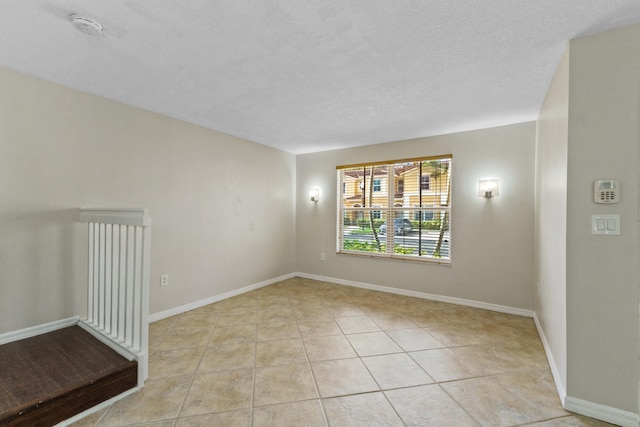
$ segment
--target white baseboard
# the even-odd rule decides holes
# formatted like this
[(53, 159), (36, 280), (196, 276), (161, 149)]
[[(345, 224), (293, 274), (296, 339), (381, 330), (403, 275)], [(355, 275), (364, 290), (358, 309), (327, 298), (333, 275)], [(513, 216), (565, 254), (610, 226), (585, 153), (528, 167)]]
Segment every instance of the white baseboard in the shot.
[(534, 313), (532, 310), (517, 308), (495, 304), (472, 300), (439, 295), (384, 286), (324, 276), (297, 272), (294, 276), (310, 279), (328, 282), (343, 285), (378, 291), (400, 295), (436, 301), (477, 308), (504, 313), (528, 317), (533, 317)]
[(159, 312), (150, 314), (148, 318), (149, 323), (150, 323), (199, 308), (217, 302), (255, 290), (281, 281), (295, 277), (295, 273), (291, 273), (284, 275), (264, 281), (242, 287), (242, 288), (217, 295), (187, 304)]
[[(294, 277), (299, 277), (343, 285), (401, 295), (483, 309), (533, 318), (544, 348), (562, 405), (566, 410), (625, 427), (638, 427), (640, 423), (640, 417), (634, 413), (587, 401), (567, 395), (545, 335), (538, 318), (534, 311), (478, 301), (432, 294), (347, 280), (298, 272), (284, 275), (191, 303), (149, 315), (149, 323), (195, 309)], [(80, 321), (79, 316), (73, 317), (2, 334), (0, 334), (0, 345), (76, 325)], [(66, 426), (88, 415), (106, 407), (140, 389), (136, 388), (127, 391), (55, 426)]]
[(543, 345), (546, 355), (563, 408), (569, 411), (624, 427), (638, 427), (640, 422), (638, 415), (634, 413), (587, 401), (574, 397), (568, 396), (564, 385), (560, 377), (559, 372), (549, 345), (536, 313), (534, 313), (534, 321)]
[(103, 402), (100, 403), (88, 409), (81, 413), (74, 416), (55, 425), (54, 427), (65, 427), (70, 425), (81, 419), (86, 417), (110, 406), (114, 403), (140, 390), (141, 388), (137, 387), (128, 390)]
[[(167, 310), (149, 315), (148, 319), (149, 323), (159, 320), (178, 314), (202, 307), (206, 305), (239, 295), (285, 280), (295, 277), (295, 272), (284, 275), (246, 286), (236, 290), (228, 292)], [(32, 337), (57, 330), (76, 325), (81, 321), (78, 315), (73, 317), (59, 320), (15, 331), (0, 334), (0, 345), (15, 341)]]
[(78, 322), (78, 326), (91, 335), (97, 340), (104, 344), (110, 348), (121, 356), (130, 361), (138, 358), (138, 354), (133, 353), (130, 349), (120, 344), (117, 339), (111, 338), (95, 328), (89, 323), (82, 319)]
[(23, 329), (2, 334), (0, 334), (0, 345), (36, 336), (68, 327), (78, 324), (79, 320), (79, 316), (75, 316), (70, 318), (55, 321)]
[(639, 419), (637, 414), (603, 405), (590, 402), (567, 395), (549, 346), (536, 314), (534, 311), (472, 300), (438, 295), (383, 286), (298, 272), (294, 276), (315, 280), (395, 294), (449, 303), (528, 317), (532, 317), (539, 333), (562, 404), (566, 410), (625, 427), (639, 427)]
[[(80, 324), (80, 319), (78, 315), (70, 318), (55, 321), (7, 333), (0, 334), (0, 345), (16, 341), (33, 337)], [(137, 386), (136, 388), (128, 390), (79, 414), (56, 425), (56, 427), (66, 426), (90, 414), (107, 407), (119, 400), (141, 389)]]
[(638, 427), (640, 419), (637, 414), (630, 412), (595, 403), (570, 396), (566, 396), (564, 408), (569, 411), (607, 422), (624, 427)]
[(541, 339), (545, 352), (554, 380), (559, 398), (560, 398), (562, 406), (565, 407), (565, 401), (567, 396), (565, 387), (564, 382), (559, 373), (558, 368), (552, 353), (545, 334), (538, 317), (535, 311), (533, 318), (539, 335)]

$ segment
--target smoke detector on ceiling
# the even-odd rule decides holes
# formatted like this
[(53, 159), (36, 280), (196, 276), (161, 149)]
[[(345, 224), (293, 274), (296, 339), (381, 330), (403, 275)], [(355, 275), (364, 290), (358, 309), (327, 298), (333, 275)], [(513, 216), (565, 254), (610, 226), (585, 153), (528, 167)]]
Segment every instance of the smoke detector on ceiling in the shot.
[(96, 36), (102, 34), (103, 28), (101, 24), (93, 19), (86, 16), (81, 15), (77, 14), (71, 14), (70, 17), (73, 26), (78, 30), (84, 33), (92, 36)]

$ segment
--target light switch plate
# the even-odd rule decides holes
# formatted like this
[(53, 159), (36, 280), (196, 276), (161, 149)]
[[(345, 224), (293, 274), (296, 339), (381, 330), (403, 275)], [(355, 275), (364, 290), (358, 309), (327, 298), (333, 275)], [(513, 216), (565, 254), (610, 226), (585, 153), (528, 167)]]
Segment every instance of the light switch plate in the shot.
[(610, 215), (591, 215), (591, 224), (592, 234), (613, 235), (620, 235), (620, 214), (612, 214)]

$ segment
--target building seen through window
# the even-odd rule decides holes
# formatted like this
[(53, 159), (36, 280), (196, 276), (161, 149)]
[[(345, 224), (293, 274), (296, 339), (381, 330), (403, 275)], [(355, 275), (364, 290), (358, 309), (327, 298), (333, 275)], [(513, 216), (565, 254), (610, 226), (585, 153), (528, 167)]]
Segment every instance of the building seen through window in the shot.
[(337, 248), (338, 253), (409, 259), (431, 262), (449, 263), (451, 259), (451, 179), (452, 155), (344, 166), (337, 167), (338, 188), (343, 190), (339, 193), (336, 234)]

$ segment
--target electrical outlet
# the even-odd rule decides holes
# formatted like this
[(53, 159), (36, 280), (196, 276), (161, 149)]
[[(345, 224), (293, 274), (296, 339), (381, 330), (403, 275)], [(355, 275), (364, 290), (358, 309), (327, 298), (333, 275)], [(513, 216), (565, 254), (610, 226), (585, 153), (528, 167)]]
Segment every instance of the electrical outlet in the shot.
[(321, 261), (325, 261), (326, 255), (325, 257), (325, 253), (321, 252), (320, 257)]
[(165, 274), (160, 276), (160, 286), (168, 286), (169, 282), (169, 278), (167, 274)]

